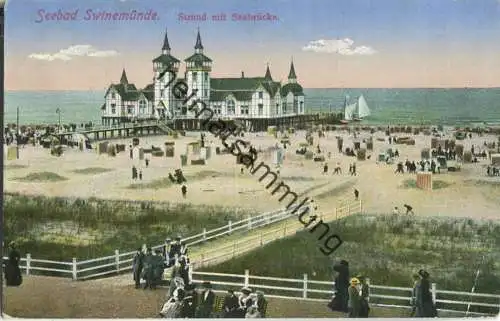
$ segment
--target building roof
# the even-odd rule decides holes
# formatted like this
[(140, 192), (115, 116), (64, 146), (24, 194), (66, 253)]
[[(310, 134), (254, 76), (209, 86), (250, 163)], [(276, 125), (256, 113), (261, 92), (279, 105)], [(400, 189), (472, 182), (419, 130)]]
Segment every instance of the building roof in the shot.
[(287, 96), (289, 92), (291, 92), (296, 96), (300, 96), (304, 95), (303, 89), (302, 86), (297, 83), (288, 83), (281, 88), (281, 93), (282, 97), (283, 97)]
[(297, 79), (297, 78), (293, 62), (292, 60), (290, 70), (289, 72), (288, 79)]
[(169, 54), (163, 54), (153, 59), (152, 63), (153, 62), (158, 62), (168, 66), (170, 66), (173, 64), (178, 63), (181, 61)]
[(106, 107), (106, 103), (105, 103), (101, 106), (101, 110), (105, 110)]
[(125, 85), (128, 84), (128, 80), (126, 74), (125, 69), (123, 69), (122, 74), (120, 79), (120, 83)]
[(210, 101), (222, 101), (231, 93), (238, 101), (250, 101), (253, 94), (261, 85), (273, 98), (279, 90), (281, 86), (279, 82), (269, 81), (268, 79), (261, 77), (253, 77), (249, 78), (212, 78), (210, 83), (211, 87), (210, 96)]
[(272, 81), (272, 78), (271, 73), (269, 67), (269, 65), (267, 65), (267, 67), (266, 71), (265, 76), (264, 78)]
[(196, 42), (194, 49), (198, 49), (203, 50), (203, 47), (200, 34), (199, 30), (198, 30)]
[(154, 84), (149, 84), (142, 90), (138, 90), (134, 84), (126, 84), (128, 85), (120, 84), (111, 84), (107, 91), (105, 95), (107, 96), (110, 90), (113, 89), (117, 91), (123, 101), (135, 101), (139, 99), (141, 92), (145, 96), (147, 100), (151, 101), (154, 100)]
[(162, 50), (165, 50), (170, 51), (171, 49), (169, 43), (168, 37), (167, 30), (165, 30), (164, 42), (163, 45)]
[(212, 62), (212, 60), (203, 54), (201, 53), (196, 53), (191, 56), (185, 59), (184, 61), (187, 62), (193, 62), (195, 63), (195, 67), (203, 67), (203, 63), (206, 62)]

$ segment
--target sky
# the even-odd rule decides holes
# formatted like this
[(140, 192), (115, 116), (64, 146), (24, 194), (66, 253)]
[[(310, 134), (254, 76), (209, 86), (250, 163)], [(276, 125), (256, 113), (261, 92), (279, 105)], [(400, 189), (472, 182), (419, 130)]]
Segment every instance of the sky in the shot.
[[(122, 69), (126, 69), (128, 80), (141, 88), (153, 80), (152, 60), (160, 54), (166, 29), (173, 55), (182, 61), (193, 53), (198, 27), (202, 38), (205, 54), (213, 60), (212, 77), (239, 77), (242, 71), (248, 76), (263, 76), (268, 63), (274, 79), (285, 82), (293, 59), (299, 83), (306, 88), (373, 88), (500, 87), (500, 0), (209, 0), (58, 0), (25, 0), (21, 1), (7, 1), (5, 32), (5, 84), (7, 90), (105, 90), (111, 83), (119, 81)], [(130, 12), (156, 13), (156, 19), (145, 21), (124, 20), (120, 21), (87, 20), (92, 14)], [(274, 20), (252, 21), (232, 21), (233, 14), (269, 14)], [(74, 14), (72, 20), (47, 20), (44, 15), (57, 12)], [(207, 21), (189, 21), (181, 18), (204, 14)], [(211, 16), (226, 13), (226, 21), (214, 21)]]

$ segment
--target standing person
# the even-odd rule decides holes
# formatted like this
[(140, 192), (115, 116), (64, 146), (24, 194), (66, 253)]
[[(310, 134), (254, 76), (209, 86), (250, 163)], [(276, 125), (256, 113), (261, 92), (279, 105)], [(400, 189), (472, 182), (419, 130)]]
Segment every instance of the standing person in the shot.
[(357, 277), (360, 281), (361, 292), (360, 295), (360, 308), (359, 317), (362, 318), (368, 318), (370, 309), (369, 303), (369, 299), (370, 291), (368, 283), (366, 279), (362, 274)]
[(170, 249), (170, 253), (171, 257), (176, 259), (177, 261), (180, 257), (181, 253), (180, 248), (181, 250), (181, 238), (182, 237), (178, 236), (175, 238), (175, 242), (171, 245)]
[(135, 287), (136, 289), (140, 288), (140, 284), (142, 271), (144, 266), (144, 254), (142, 250), (142, 248), (138, 248), (137, 252), (134, 257), (133, 260), (133, 275), (135, 283)]
[(133, 166), (132, 169), (132, 178), (134, 181), (137, 177), (137, 170), (135, 166)]
[(142, 170), (139, 170), (139, 180), (142, 180), (143, 177)]
[(354, 192), (355, 200), (358, 200), (359, 198), (359, 191), (356, 189), (354, 189)]
[(393, 215), (399, 215), (399, 211), (398, 207), (394, 207), (393, 211)]
[(356, 169), (356, 163), (353, 163), (352, 166), (352, 171), (351, 175), (354, 176), (358, 175), (357, 174)]
[(169, 252), (170, 252), (171, 239), (169, 238), (167, 238), (163, 247), (163, 253), (165, 264), (165, 265), (167, 268), (171, 266), (173, 263), (174, 262), (170, 262), (170, 256)]
[(181, 188), (181, 191), (183, 198), (186, 198), (187, 193), (187, 189), (186, 185), (183, 184)]
[(246, 314), (247, 310), (247, 302), (250, 298), (250, 294), (252, 293), (251, 289), (245, 287), (241, 289), (241, 293), (238, 299), (238, 305), (239, 305), (236, 313), (236, 317), (239, 318), (244, 318)]
[(224, 318), (236, 318), (238, 314), (237, 315), (237, 310), (239, 306), (238, 301), (238, 297), (235, 295), (233, 290), (229, 289), (227, 294), (224, 300), (223, 311), (224, 309), (224, 315), (223, 313)]
[(351, 164), (349, 164), (349, 175), (350, 173), (352, 177), (353, 174), (353, 165)]
[(145, 164), (146, 168), (148, 168), (150, 160), (148, 159), (150, 158), (145, 158)]
[(326, 162), (323, 167), (323, 174), (327, 174), (328, 172), (328, 165)]
[(19, 266), (20, 261), (21, 257), (19, 252), (14, 241), (9, 244), (9, 249), (8, 260), (5, 267), (5, 278), (7, 286), (20, 286), (23, 280)]
[(215, 300), (215, 295), (213, 291), (212, 290), (212, 286), (210, 282), (205, 281), (202, 285), (203, 289), (202, 293), (201, 294), (200, 301), (196, 309), (196, 318), (210, 318), (213, 308)]
[(264, 295), (264, 292), (260, 291), (256, 291), (256, 294), (257, 298), (256, 303), (257, 309), (261, 318), (265, 318), (266, 317), (267, 301)]
[(180, 256), (184, 256), (187, 257), (188, 255), (188, 248), (186, 243), (184, 242), (179, 243), (181, 244), (180, 249)]
[(334, 281), (334, 297), (332, 301), (329, 306), (333, 311), (348, 312), (347, 308), (348, 298), (349, 276), (349, 265), (347, 261), (341, 260), (339, 264), (334, 265), (333, 269), (338, 273)]
[(181, 256), (179, 260), (180, 265), (179, 268), (179, 275), (183, 280), (185, 285), (191, 284), (190, 267), (187, 262), (187, 260), (185, 256)]
[(352, 278), (350, 282), (351, 285), (349, 286), (348, 291), (348, 317), (351, 318), (357, 318), (359, 317), (361, 305), (360, 288), (359, 286), (360, 282), (357, 278)]
[(132, 145), (129, 145), (129, 153), (130, 159), (133, 159), (133, 149)]
[(162, 255), (161, 250), (156, 250), (155, 253), (152, 258), (152, 277), (150, 289), (156, 289), (156, 287), (160, 284), (163, 277), (164, 269), (164, 261)]
[(146, 288), (152, 289), (153, 287), (152, 280), (153, 282), (153, 270), (154, 266), (152, 250), (151, 248), (147, 248), (146, 254), (144, 259), (143, 274), (143, 278), (146, 282), (145, 281), (144, 289), (148, 289)]
[(410, 317), (415, 317), (416, 312), (417, 308), (416, 304), (417, 300), (417, 296), (421, 295), (420, 294), (420, 276), (417, 274), (413, 274), (412, 279), (413, 279), (412, 298), (411, 302), (412, 310), (411, 309)]
[(420, 282), (420, 287), (417, 293), (416, 302), (416, 317), (437, 317), (437, 312), (434, 305), (432, 295), (430, 289), (429, 273), (426, 271), (421, 269), (418, 273), (420, 279), (419, 284)]

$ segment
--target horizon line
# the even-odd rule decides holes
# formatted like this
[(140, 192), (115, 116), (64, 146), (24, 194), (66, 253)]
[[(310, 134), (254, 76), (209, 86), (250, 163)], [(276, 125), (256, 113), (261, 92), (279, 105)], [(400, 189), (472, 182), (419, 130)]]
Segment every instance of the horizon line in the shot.
[[(500, 89), (500, 85), (496, 86), (480, 86), (448, 87), (418, 87), (420, 86), (412, 87), (303, 87), (303, 89), (365, 89)], [(101, 91), (105, 91), (108, 89), (5, 89), (5, 92), (82, 92)]]

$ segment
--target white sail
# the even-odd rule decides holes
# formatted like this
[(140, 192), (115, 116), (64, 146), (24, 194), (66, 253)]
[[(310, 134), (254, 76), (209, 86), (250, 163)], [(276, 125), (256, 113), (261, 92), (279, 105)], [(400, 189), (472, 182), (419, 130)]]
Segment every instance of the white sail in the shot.
[(371, 113), (369, 108), (363, 95), (362, 95), (358, 98), (357, 109), (357, 116), (361, 119), (365, 117), (370, 116)]
[(344, 115), (344, 119), (347, 120), (353, 120), (357, 105), (355, 103), (353, 104), (347, 105), (345, 106)]

